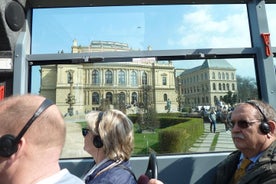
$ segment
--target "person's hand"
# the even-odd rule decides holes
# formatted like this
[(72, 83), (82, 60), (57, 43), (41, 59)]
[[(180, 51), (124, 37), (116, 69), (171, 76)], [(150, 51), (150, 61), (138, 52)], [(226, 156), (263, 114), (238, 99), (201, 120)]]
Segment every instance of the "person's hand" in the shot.
[(161, 181), (156, 179), (150, 179), (148, 183), (149, 184), (165, 184)]

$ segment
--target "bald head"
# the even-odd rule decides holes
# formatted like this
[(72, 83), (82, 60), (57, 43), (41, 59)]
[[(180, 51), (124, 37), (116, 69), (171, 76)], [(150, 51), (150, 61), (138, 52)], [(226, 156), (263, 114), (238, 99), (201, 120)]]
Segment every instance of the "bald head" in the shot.
[[(34, 114), (38, 108), (46, 98), (36, 95), (29, 95), (16, 96), (10, 97), (0, 101), (0, 137), (6, 134), (10, 134), (16, 137), (29, 120)], [(23, 136), (27, 139), (31, 146), (32, 145), (41, 148), (58, 147), (62, 148), (64, 143), (65, 137), (65, 125), (61, 114), (56, 105), (51, 105), (37, 117), (31, 125)]]

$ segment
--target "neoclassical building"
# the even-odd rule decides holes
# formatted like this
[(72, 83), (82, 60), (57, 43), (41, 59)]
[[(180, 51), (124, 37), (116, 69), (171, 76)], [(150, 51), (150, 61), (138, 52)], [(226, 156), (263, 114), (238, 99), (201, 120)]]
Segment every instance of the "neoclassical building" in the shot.
[[(124, 105), (127, 109), (127, 113), (137, 113), (137, 104), (145, 103), (145, 97), (150, 98), (150, 102), (155, 108), (158, 113), (167, 112), (166, 106), (169, 99), (171, 102), (171, 110), (176, 111), (178, 107), (177, 98), (177, 93), (175, 83), (175, 69), (171, 62), (163, 63), (159, 63), (152, 58), (146, 58), (136, 62), (137, 60), (128, 62), (100, 63), (87, 63), (71, 65), (67, 64), (49, 65), (41, 66), (41, 84), (40, 93), (56, 102), (63, 114), (71, 110), (75, 114), (83, 114), (88, 111), (97, 110), (100, 106), (102, 101), (107, 101), (112, 106)], [(74, 39), (72, 49), (72, 53), (92, 52), (102, 51), (126, 51), (131, 50), (127, 44), (107, 41), (92, 41), (90, 45), (86, 47), (80, 46)]]
[(183, 103), (184, 106), (189, 106), (193, 107), (200, 106), (204, 105), (213, 107), (217, 106), (218, 101), (221, 101), (224, 95), (225, 96), (229, 90), (234, 93), (238, 93), (237, 92), (236, 69), (224, 59), (206, 59), (201, 66), (195, 67), (191, 69), (187, 69), (178, 76), (178, 80), (180, 85), (180, 96), (184, 98)]
[[(166, 62), (159, 62), (152, 58), (145, 58), (127, 62), (97, 63), (85, 63), (72, 65), (68, 64), (49, 65), (41, 66), (41, 84), (40, 93), (56, 102), (63, 114), (65, 114), (71, 111), (75, 114), (83, 114), (86, 112), (99, 109), (103, 101), (108, 102), (112, 107), (125, 106), (127, 113), (138, 113), (137, 104), (144, 104), (148, 100), (158, 113), (167, 112), (167, 102), (170, 101), (171, 111), (177, 111), (184, 106), (194, 107), (204, 105), (213, 107), (230, 91), (237, 94), (236, 69), (225, 60), (221, 59), (206, 59), (200, 66), (189, 69), (176, 69), (170, 61)], [(130, 51), (128, 44), (108, 41), (92, 41), (89, 46), (80, 46), (75, 39), (72, 46), (72, 53), (115, 51)]]

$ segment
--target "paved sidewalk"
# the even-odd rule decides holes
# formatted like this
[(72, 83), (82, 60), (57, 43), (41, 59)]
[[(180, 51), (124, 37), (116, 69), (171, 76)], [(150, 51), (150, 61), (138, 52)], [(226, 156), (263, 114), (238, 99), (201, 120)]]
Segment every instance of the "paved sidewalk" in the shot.
[[(194, 144), (190, 150), (190, 152), (201, 152), (220, 151), (231, 151), (236, 150), (231, 137), (231, 133), (232, 132), (228, 131), (226, 133), (224, 124), (220, 123), (217, 123), (217, 129), (216, 133), (211, 133), (210, 130), (210, 125), (207, 123), (205, 123), (205, 128), (203, 136)], [(211, 146), (213, 141), (216, 135), (218, 135), (218, 140), (216, 145), (214, 149), (213, 150)]]
[(86, 157), (92, 157), (83, 149), (84, 145), (84, 139), (81, 132), (81, 127), (79, 124), (70, 122), (66, 122), (66, 139), (64, 147), (62, 153), (61, 158), (67, 158)]

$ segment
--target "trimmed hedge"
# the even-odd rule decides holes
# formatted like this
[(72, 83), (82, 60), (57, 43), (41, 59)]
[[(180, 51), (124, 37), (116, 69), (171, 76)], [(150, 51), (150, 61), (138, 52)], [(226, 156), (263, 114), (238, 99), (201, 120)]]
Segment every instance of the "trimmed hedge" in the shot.
[(133, 124), (137, 123), (138, 117), (138, 115), (136, 114), (130, 114), (128, 115), (127, 115), (129, 119), (133, 122)]
[(173, 117), (172, 117), (159, 117), (160, 125), (160, 127), (161, 129), (176, 125), (180, 123), (182, 123), (186, 122), (190, 120), (190, 118)]
[(202, 134), (203, 134), (204, 130), (204, 126), (201, 118), (191, 118), (187, 122), (176, 124), (178, 125), (171, 126), (167, 128), (163, 129), (159, 131), (159, 139), (160, 153), (180, 153), (187, 152), (189, 149)]

